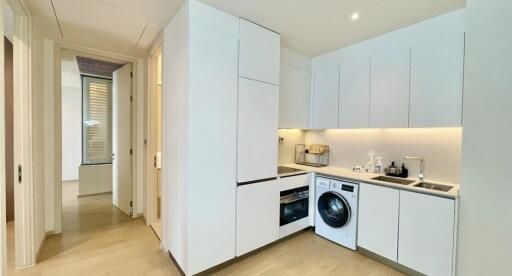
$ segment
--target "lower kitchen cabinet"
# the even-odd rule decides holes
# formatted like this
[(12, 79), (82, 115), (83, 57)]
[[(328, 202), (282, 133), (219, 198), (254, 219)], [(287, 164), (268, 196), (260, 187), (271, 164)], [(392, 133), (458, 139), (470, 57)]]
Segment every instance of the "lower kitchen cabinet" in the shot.
[(406, 191), (400, 191), (400, 215), (399, 232), (398, 255), (398, 262), (401, 264), (427, 275), (452, 275), (453, 265), (454, 241), (455, 207), (455, 200)]
[(399, 190), (370, 184), (361, 183), (359, 193), (359, 208), (358, 237), (358, 246), (378, 254), (388, 259), (397, 262), (398, 233), (399, 209), (400, 202), (399, 201)]
[(280, 193), (277, 179), (268, 181), (260, 182), (238, 186), (237, 193), (237, 242), (236, 255), (240, 256), (251, 251), (277, 240), (279, 236), (279, 213)]

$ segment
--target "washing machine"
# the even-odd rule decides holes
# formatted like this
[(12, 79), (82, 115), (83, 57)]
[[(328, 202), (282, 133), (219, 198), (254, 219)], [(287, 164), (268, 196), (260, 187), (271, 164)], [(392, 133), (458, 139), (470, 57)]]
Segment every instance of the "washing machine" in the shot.
[(359, 187), (358, 183), (337, 179), (320, 176), (316, 178), (316, 189), (315, 232), (323, 237), (348, 248), (356, 251), (357, 243), (358, 193)]

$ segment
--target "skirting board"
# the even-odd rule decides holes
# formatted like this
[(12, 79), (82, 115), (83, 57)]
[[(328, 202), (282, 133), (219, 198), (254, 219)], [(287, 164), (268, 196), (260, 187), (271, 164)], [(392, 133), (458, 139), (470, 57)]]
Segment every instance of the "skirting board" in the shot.
[(38, 248), (37, 247), (36, 256), (36, 265), (39, 261), (39, 259), (42, 248), (48, 237), (54, 234), (54, 231), (46, 231), (44, 235), (42, 240)]
[(92, 196), (101, 195), (108, 194), (112, 194), (112, 191), (108, 191), (106, 192), (97, 193), (85, 194), (81, 194), (77, 196), (78, 198)]

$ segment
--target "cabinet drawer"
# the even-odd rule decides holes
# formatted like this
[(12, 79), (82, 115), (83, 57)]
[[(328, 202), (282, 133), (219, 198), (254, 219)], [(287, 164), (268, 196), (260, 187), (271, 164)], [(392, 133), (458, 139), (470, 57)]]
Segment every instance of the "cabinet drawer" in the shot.
[(305, 174), (289, 176), (280, 177), (279, 179), (279, 183), (280, 191), (283, 191), (300, 187), (307, 186), (309, 185), (309, 174)]

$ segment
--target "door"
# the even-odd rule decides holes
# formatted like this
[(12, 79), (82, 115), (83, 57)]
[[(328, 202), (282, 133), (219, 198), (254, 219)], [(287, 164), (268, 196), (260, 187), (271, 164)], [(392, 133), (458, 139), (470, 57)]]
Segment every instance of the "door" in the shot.
[(455, 220), (455, 200), (429, 195), (405, 191), (400, 191), (400, 212), (399, 231), (398, 254), (398, 262), (402, 264), (426, 275), (452, 275), (453, 269), (453, 263)]
[(339, 81), (339, 67), (319, 71), (314, 73), (313, 117), (313, 128), (318, 129), (327, 129), (338, 128), (338, 115)]
[(239, 76), (247, 78), (277, 85), (279, 84), (280, 58), (280, 35), (270, 30), (246, 20), (240, 18), (240, 31)]
[(278, 180), (276, 180), (254, 183), (246, 185), (238, 186), (237, 193), (237, 256), (240, 256), (251, 251), (277, 240), (279, 233), (279, 207), (280, 201)]
[(358, 61), (342, 64), (340, 70), (340, 85), (339, 108), (339, 128), (344, 128), (348, 129), (357, 128), (369, 128), (369, 121), (370, 73), (370, 59), (364, 59)]
[(411, 52), (411, 80), (410, 127), (460, 127), (462, 123), (463, 72), (464, 64), (464, 33), (455, 34), (440, 39), (412, 47)]
[(395, 262), (397, 261), (398, 235), (399, 209), (399, 190), (370, 184), (361, 183), (360, 186), (358, 216), (359, 214), (358, 229), (358, 246), (362, 247)]
[(112, 115), (112, 134), (113, 154), (112, 158), (113, 180), (113, 204), (119, 208), (128, 215), (132, 216), (132, 185), (131, 162), (131, 118), (132, 66), (130, 63), (113, 72)]
[(370, 105), (370, 127), (375, 128), (404, 128), (408, 127), (409, 115), (409, 90), (410, 68), (410, 48), (406, 48), (397, 51), (372, 57), (371, 64), (371, 82)]
[(346, 225), (350, 221), (351, 215), (351, 211), (350, 206), (343, 196), (335, 191), (329, 191), (324, 193), (319, 197), (317, 205), (318, 211), (320, 215), (322, 220), (328, 225), (334, 228), (340, 228)]
[(278, 161), (277, 159), (278, 147), (278, 123), (279, 87), (265, 83), (246, 79), (244, 78), (239, 78), (239, 101), (238, 134), (238, 183), (276, 177)]

